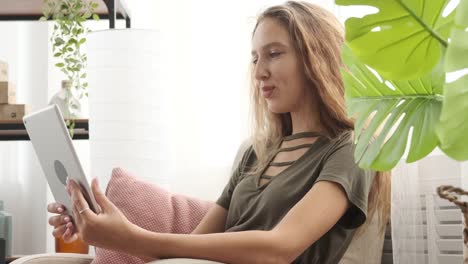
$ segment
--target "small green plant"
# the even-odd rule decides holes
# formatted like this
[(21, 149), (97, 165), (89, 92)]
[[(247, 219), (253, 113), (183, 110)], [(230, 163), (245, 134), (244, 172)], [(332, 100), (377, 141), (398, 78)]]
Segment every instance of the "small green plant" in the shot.
[[(44, 21), (51, 19), (55, 22), (50, 40), (52, 45), (53, 56), (59, 60), (55, 65), (65, 74), (70, 83), (70, 87), (67, 91), (66, 102), (69, 111), (63, 114), (72, 117), (76, 116), (76, 112), (81, 108), (80, 101), (83, 97), (88, 95), (87, 90), (88, 84), (86, 80), (87, 76), (86, 71), (87, 59), (87, 55), (81, 51), (80, 47), (86, 42), (86, 35), (90, 30), (83, 24), (87, 19), (92, 18), (97, 21), (100, 17), (94, 12), (99, 5), (93, 1), (77, 0), (44, 0), (43, 16), (39, 20)], [(70, 120), (66, 121), (72, 138), (75, 125), (74, 119)]]

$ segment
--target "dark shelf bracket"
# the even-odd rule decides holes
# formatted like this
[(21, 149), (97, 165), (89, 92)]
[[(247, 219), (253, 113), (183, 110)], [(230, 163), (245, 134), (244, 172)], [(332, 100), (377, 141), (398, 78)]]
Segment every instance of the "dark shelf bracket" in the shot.
[(117, 12), (116, 1), (117, 1), (121, 8), (121, 11), (122, 15), (125, 19), (126, 23), (126, 28), (130, 28), (131, 26), (131, 19), (127, 12), (125, 11), (120, 2), (120, 0), (103, 0), (106, 5), (108, 10), (109, 24), (109, 28), (114, 29), (115, 27), (115, 22), (117, 18)]
[(109, 28), (114, 29), (115, 27), (116, 15), (116, 11), (115, 0), (104, 0), (104, 2), (106, 5), (108, 10), (109, 22)]

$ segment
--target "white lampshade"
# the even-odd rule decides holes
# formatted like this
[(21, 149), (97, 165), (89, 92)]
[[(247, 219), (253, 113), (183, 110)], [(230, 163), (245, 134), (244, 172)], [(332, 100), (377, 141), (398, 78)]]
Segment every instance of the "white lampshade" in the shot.
[(164, 123), (163, 117), (165, 93), (160, 84), (160, 35), (157, 31), (128, 29), (118, 30), (109, 30), (92, 32), (88, 36), (87, 45), (88, 63), (89, 97), (90, 167), (92, 177), (99, 177), (105, 187), (110, 177), (112, 169), (116, 167), (120, 167), (133, 173), (139, 177), (163, 184), (168, 182), (167, 147), (167, 127)]

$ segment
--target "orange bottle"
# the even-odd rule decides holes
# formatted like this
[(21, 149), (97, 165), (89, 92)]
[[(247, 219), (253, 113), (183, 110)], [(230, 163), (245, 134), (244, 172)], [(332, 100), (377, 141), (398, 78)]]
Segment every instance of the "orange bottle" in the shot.
[(73, 253), (88, 254), (89, 250), (89, 245), (82, 240), (78, 239), (71, 243), (65, 243), (65, 241), (61, 238), (56, 238), (55, 241), (55, 247), (56, 253)]

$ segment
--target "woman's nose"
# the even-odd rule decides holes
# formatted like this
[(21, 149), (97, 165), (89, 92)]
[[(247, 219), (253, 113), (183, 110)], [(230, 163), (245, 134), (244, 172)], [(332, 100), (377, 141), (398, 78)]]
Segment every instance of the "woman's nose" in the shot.
[(255, 66), (255, 79), (259, 80), (263, 80), (268, 79), (268, 78), (270, 75), (269, 69), (268, 69), (267, 65), (259, 60)]

